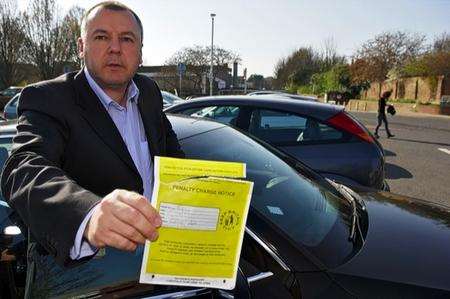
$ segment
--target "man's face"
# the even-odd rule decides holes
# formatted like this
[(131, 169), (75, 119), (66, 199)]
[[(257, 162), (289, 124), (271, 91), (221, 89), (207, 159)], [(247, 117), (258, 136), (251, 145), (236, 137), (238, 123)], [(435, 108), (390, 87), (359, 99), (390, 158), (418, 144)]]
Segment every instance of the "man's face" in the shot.
[(79, 54), (84, 60), (86, 66), (90, 74), (102, 88), (121, 88), (126, 87), (134, 75), (141, 61), (141, 47), (142, 45), (139, 27), (135, 18), (129, 11), (117, 11), (99, 8), (91, 13), (87, 23), (85, 36), (82, 36), (78, 41)]

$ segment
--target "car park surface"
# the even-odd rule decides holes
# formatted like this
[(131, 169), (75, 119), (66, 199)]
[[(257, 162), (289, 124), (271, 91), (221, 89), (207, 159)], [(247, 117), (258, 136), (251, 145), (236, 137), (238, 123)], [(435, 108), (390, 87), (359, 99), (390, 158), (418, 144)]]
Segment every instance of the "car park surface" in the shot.
[[(202, 288), (188, 288), (138, 284), (142, 254), (142, 246), (135, 252), (129, 253), (108, 248), (88, 262), (73, 268), (64, 269), (55, 265), (51, 256), (28, 258), (37, 264), (36, 280), (32, 287), (32, 297), (68, 297), (81, 296), (90, 298), (102, 296), (117, 297), (198, 298), (312, 298), (448, 298), (450, 293), (448, 249), (450, 245), (450, 208), (426, 203), (422, 201), (389, 193), (360, 188), (353, 190), (326, 179), (291, 157), (260, 141), (251, 139), (245, 134), (223, 124), (204, 119), (170, 116), (170, 120), (187, 158), (211, 160), (244, 162), (247, 166), (247, 180), (254, 181), (254, 190), (242, 249), (237, 288), (230, 293)], [(11, 124), (0, 129), (1, 144), (10, 144), (15, 127)]]
[(381, 145), (359, 121), (344, 111), (343, 107), (307, 101), (302, 101), (269, 95), (264, 96), (226, 96), (208, 97), (191, 100), (168, 107), (165, 111), (171, 113), (210, 118), (220, 122), (230, 124), (261, 139), (291, 155), (327, 177), (348, 185), (360, 185), (377, 189), (389, 190), (384, 178), (384, 153)]

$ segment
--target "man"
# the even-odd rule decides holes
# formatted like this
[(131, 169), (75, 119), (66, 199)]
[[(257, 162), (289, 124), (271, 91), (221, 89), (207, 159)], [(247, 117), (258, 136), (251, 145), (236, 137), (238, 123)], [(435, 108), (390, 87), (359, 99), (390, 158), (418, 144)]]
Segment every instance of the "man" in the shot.
[(389, 138), (396, 136), (390, 133), (388, 126), (388, 123), (386, 115), (386, 111), (387, 101), (390, 96), (392, 92), (390, 91), (384, 91), (382, 95), (378, 102), (378, 123), (374, 134), (376, 138), (379, 138), (378, 131), (379, 127), (381, 126), (382, 122), (384, 122), (387, 135), (388, 139)]
[[(67, 74), (53, 80), (38, 83), (23, 89), (18, 109), (19, 119), (12, 154), (5, 164), (1, 180), (3, 194), (28, 227), (31, 239), (38, 242), (36, 251), (53, 256), (57, 263), (64, 266), (71, 266), (91, 257), (101, 248), (108, 246), (123, 250), (132, 251), (146, 240), (155, 240), (158, 236), (158, 228), (161, 224), (161, 218), (149, 202), (152, 191), (152, 158), (157, 155), (183, 156), (176, 137), (168, 120), (162, 110), (162, 96), (157, 86), (151, 79), (135, 74), (141, 61), (143, 29), (138, 16), (127, 7), (119, 3), (107, 1), (96, 5), (87, 12), (82, 22), (81, 36), (78, 42), (79, 53), (85, 65), (84, 69), (77, 73)], [(35, 255), (31, 254), (31, 264)]]

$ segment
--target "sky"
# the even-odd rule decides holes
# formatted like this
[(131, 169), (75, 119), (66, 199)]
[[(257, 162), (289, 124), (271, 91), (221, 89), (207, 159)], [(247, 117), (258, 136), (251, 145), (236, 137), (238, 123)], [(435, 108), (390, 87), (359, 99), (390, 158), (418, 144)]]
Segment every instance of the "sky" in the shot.
[[(450, 0), (317, 0), (311, 1), (295, 0), (129, 0), (120, 1), (133, 9), (141, 18), (144, 29), (144, 44), (143, 53), (144, 65), (161, 65), (177, 51), (194, 45), (209, 46), (211, 42), (211, 13), (215, 13), (214, 44), (238, 54), (242, 60), (239, 70), (240, 75), (245, 67), (248, 74), (261, 74), (265, 76), (273, 76), (275, 66), (278, 61), (300, 47), (309, 46), (319, 50), (323, 47), (326, 40), (333, 40), (339, 54), (351, 56), (361, 44), (383, 32), (401, 30), (413, 33), (425, 34), (430, 44), (435, 37), (445, 32), (450, 33)], [(57, 0), (62, 15), (75, 5), (87, 8), (101, 1), (95, 0)], [(26, 9), (29, 0), (18, 0), (20, 10)]]

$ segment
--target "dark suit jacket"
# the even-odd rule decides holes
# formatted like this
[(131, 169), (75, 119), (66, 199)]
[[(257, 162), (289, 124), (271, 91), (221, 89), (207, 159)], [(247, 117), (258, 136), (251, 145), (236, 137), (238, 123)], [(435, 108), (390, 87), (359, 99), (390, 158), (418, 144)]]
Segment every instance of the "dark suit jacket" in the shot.
[[(87, 82), (83, 70), (77, 74), (73, 73), (67, 74), (55, 79), (27, 87), (22, 92), (18, 109), (19, 119), (12, 153), (5, 164), (1, 179), (2, 193), (9, 203), (19, 214), (31, 232), (31, 237), (39, 243), (61, 265), (71, 265), (69, 254), (78, 228), (88, 211), (107, 194), (116, 189), (124, 189), (144, 193), (142, 180), (113, 121)], [(162, 96), (156, 83), (147, 77), (136, 75), (133, 79), (140, 91), (138, 105), (145, 130), (152, 158), (157, 155), (182, 157), (183, 155), (172, 127), (162, 110)]]

